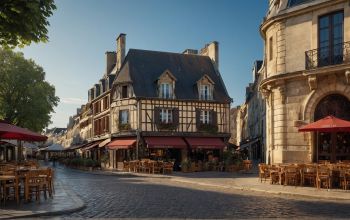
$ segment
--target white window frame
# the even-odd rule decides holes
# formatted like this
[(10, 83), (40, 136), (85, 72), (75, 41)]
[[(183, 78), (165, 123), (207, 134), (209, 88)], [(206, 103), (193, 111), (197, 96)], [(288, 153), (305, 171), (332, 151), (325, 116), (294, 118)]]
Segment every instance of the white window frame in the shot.
[(210, 118), (210, 110), (201, 110), (200, 113), (200, 120), (201, 124), (210, 124), (211, 119)]
[(211, 85), (205, 84), (201, 85), (200, 86), (200, 96), (201, 100), (212, 100), (212, 94), (211, 94), (212, 92)]
[(121, 116), (120, 120), (120, 124), (128, 124), (129, 122), (129, 111), (127, 110), (119, 110), (121, 111), (120, 118)]
[(161, 109), (160, 112), (160, 122), (166, 124), (174, 123), (173, 122), (173, 118), (172, 109)]
[(170, 83), (161, 83), (160, 86), (160, 93), (162, 98), (164, 98), (168, 99), (172, 98), (172, 84)]

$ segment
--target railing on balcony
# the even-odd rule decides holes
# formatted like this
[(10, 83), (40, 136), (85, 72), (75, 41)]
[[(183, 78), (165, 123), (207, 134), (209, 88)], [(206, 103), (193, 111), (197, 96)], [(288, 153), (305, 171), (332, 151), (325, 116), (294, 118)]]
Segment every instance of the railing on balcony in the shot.
[(324, 47), (311, 50), (305, 52), (306, 66), (304, 67), (308, 70), (317, 68), (327, 66), (346, 63), (350, 63), (350, 42), (344, 42), (344, 43), (333, 45), (329, 47)]

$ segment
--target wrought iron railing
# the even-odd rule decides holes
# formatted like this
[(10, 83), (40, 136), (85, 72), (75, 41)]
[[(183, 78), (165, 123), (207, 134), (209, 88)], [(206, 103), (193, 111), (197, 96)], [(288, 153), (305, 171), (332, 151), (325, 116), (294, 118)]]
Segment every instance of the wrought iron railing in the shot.
[(306, 64), (305, 62), (305, 67), (307, 70), (327, 66), (341, 64), (346, 63), (350, 63), (350, 42), (345, 42), (343, 43), (334, 45), (327, 47), (318, 48), (313, 50), (306, 51), (305, 54)]

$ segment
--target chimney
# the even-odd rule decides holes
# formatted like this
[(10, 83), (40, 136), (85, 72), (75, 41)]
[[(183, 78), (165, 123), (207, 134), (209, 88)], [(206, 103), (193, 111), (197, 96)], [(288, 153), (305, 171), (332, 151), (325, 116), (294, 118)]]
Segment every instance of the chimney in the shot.
[(214, 64), (217, 69), (219, 68), (219, 46), (217, 41), (214, 41), (210, 43), (205, 45), (205, 47), (200, 50), (200, 55), (205, 56), (206, 56), (210, 57)]
[(106, 74), (108, 75), (111, 71), (116, 62), (116, 52), (111, 51), (107, 51), (106, 53), (105, 51), (106, 59)]
[(117, 45), (116, 60), (117, 70), (119, 71), (124, 60), (125, 56), (125, 52), (126, 38), (126, 34), (121, 33), (118, 37), (116, 41), (117, 41)]
[(198, 54), (198, 50), (190, 49), (185, 49), (187, 50), (183, 51), (183, 54), (192, 54), (197, 55)]

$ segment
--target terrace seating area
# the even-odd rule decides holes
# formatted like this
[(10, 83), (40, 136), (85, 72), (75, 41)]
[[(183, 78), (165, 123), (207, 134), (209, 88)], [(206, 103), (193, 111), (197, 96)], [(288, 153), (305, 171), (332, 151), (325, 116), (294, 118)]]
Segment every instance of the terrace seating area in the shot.
[(124, 171), (131, 172), (145, 173), (154, 174), (170, 174), (173, 172), (174, 162), (170, 162), (158, 161), (147, 159), (140, 159), (142, 160), (125, 161), (123, 162), (124, 166)]
[(265, 182), (269, 181), (271, 185), (272, 184), (286, 185), (299, 186), (306, 186), (315, 187), (319, 189), (324, 188), (330, 189), (339, 188), (346, 190), (350, 188), (350, 161), (345, 161), (337, 163), (331, 163), (328, 161), (319, 161), (318, 165), (317, 163), (304, 164), (284, 164), (268, 165), (263, 163), (259, 164), (259, 182)]
[(35, 201), (40, 201), (41, 196), (42, 194), (46, 200), (48, 196), (53, 198), (54, 190), (54, 173), (51, 168), (41, 167), (39, 165), (36, 161), (26, 161), (24, 162), (12, 162), (0, 163), (0, 195), (1, 203), (5, 203), (9, 200), (15, 200), (19, 204), (21, 200), (25, 202), (29, 202), (35, 198)]

